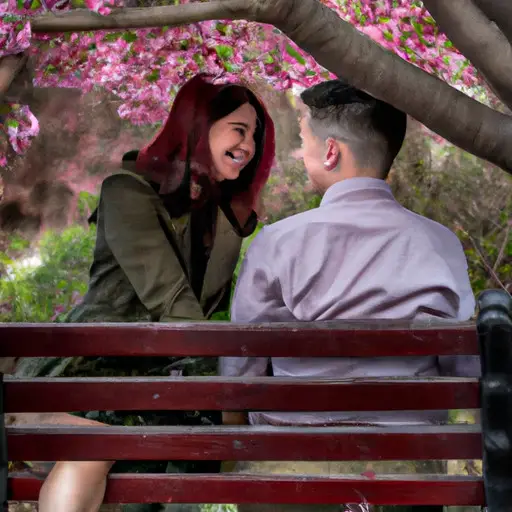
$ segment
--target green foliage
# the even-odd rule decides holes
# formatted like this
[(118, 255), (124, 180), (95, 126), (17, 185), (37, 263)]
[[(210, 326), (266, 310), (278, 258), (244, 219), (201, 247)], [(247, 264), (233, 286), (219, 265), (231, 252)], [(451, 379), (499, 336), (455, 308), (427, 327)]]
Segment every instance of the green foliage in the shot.
[(80, 220), (87, 221), (88, 218), (98, 205), (99, 197), (88, 192), (83, 191), (78, 194), (77, 208)]
[[(58, 320), (60, 316), (68, 311), (87, 289), (88, 271), (91, 263), (95, 237), (95, 228), (87, 229), (80, 226), (72, 226), (60, 233), (46, 232), (42, 237), (36, 250), (24, 254), (24, 260), (14, 260), (10, 254), (18, 252), (20, 246), (27, 248), (30, 242), (14, 236), (6, 251), (0, 253), (0, 261), (4, 263), (0, 287), (0, 322), (48, 322)], [(27, 257), (34, 258), (36, 265), (27, 262)]]
[(237, 507), (236, 505), (226, 504), (204, 504), (206, 505), (202, 505), (201, 510), (203, 512), (237, 512)]

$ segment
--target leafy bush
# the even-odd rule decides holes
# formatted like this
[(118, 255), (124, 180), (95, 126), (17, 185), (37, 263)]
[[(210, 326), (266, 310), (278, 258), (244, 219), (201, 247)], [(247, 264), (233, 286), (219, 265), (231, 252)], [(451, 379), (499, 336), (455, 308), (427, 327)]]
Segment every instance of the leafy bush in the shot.
[(95, 228), (87, 229), (81, 226), (72, 226), (59, 233), (49, 231), (43, 235), (36, 250), (17, 261), (8, 257), (20, 243), (19, 237), (15, 237), (6, 252), (0, 253), (0, 259), (4, 267), (3, 277), (0, 281), (0, 322), (46, 322), (58, 320), (60, 315), (70, 310), (73, 306), (87, 290), (88, 275), (95, 238)]

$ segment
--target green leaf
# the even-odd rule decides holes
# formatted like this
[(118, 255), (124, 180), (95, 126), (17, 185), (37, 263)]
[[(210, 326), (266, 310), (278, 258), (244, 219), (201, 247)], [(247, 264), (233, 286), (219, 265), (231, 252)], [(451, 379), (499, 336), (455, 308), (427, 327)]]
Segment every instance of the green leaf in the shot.
[(123, 34), (119, 32), (115, 32), (113, 33), (109, 33), (104, 36), (103, 41), (108, 42), (114, 42), (118, 40)]
[(403, 31), (400, 37), (400, 41), (403, 43), (405, 43), (410, 37), (412, 33), (411, 31)]
[(393, 41), (393, 35), (391, 31), (387, 30), (383, 32), (383, 37), (389, 41)]
[(7, 23), (12, 23), (20, 20), (20, 17), (16, 15), (12, 14), (5, 14), (3, 17), (3, 21), (4, 21)]
[(305, 59), (300, 55), (298, 51), (294, 49), (291, 45), (288, 44), (286, 48), (286, 52), (302, 65), (305, 65), (306, 63)]
[(0, 263), (6, 266), (9, 265), (10, 265), (14, 262), (13, 261), (8, 255), (3, 252), (0, 252)]
[(217, 31), (223, 35), (227, 35), (226, 34), (228, 30), (228, 26), (226, 24), (218, 23), (217, 23), (216, 27)]
[(221, 60), (227, 60), (233, 57), (233, 48), (229, 46), (225, 45), (217, 45), (215, 49), (218, 56)]
[(137, 40), (138, 38), (137, 34), (133, 32), (127, 32), (122, 35), (122, 39), (127, 42), (130, 43), (131, 43)]
[(423, 35), (423, 27), (421, 24), (414, 20), (411, 20), (411, 23), (415, 30), (418, 35), (421, 36)]
[(30, 241), (25, 239), (24, 238), (20, 236), (15, 234), (16, 235), (12, 235), (9, 241), (10, 242), (9, 246), (9, 250), (11, 250), (16, 251), (25, 249), (29, 247), (30, 245)]
[(155, 82), (159, 80), (160, 78), (160, 72), (158, 69), (154, 69), (151, 73), (146, 76), (146, 80), (150, 82)]
[(14, 128), (20, 127), (19, 126), (19, 122), (13, 119), (7, 119), (6, 123), (7, 127)]

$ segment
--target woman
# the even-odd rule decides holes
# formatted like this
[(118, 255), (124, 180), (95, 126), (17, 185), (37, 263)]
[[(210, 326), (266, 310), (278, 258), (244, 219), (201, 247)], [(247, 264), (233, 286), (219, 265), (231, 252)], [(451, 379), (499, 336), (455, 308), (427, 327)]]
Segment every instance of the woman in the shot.
[[(97, 237), (88, 291), (82, 303), (69, 314), (68, 322), (161, 322), (205, 320), (228, 303), (232, 278), (240, 252), (242, 238), (251, 234), (257, 225), (256, 204), (269, 175), (274, 157), (274, 130), (272, 121), (261, 103), (249, 89), (240, 85), (214, 85), (202, 74), (188, 81), (178, 93), (166, 123), (151, 143), (139, 152), (130, 152), (123, 157), (123, 170), (105, 179), (102, 185), (98, 209), (92, 216), (97, 225)], [(40, 512), (96, 511), (102, 502), (107, 476), (113, 462), (57, 462), (40, 493)], [(150, 506), (137, 506), (137, 510), (155, 510)]]

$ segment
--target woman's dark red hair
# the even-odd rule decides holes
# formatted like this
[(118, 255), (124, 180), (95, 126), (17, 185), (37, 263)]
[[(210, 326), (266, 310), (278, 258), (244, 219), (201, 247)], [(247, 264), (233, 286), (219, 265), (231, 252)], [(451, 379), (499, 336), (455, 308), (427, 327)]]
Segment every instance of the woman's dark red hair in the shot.
[[(182, 86), (175, 99), (166, 122), (151, 142), (139, 152), (136, 163), (137, 171), (145, 175), (160, 186), (159, 193), (165, 195), (174, 192), (168, 184), (176, 182), (172, 176), (179, 171), (174, 163), (185, 162), (189, 165), (190, 179), (195, 182), (206, 179), (211, 185), (210, 190), (204, 190), (208, 194), (217, 187), (223, 197), (229, 201), (237, 218), (241, 219), (256, 208), (258, 199), (267, 180), (274, 160), (275, 148), (274, 125), (262, 102), (245, 86), (238, 84), (215, 84), (205, 75), (197, 75)], [(249, 102), (255, 107), (258, 117), (258, 127), (255, 134), (256, 153), (253, 159), (241, 172), (237, 180), (222, 182), (216, 186), (213, 174), (213, 167), (209, 145), (209, 131), (212, 124), (220, 118), (226, 116), (243, 104)]]

